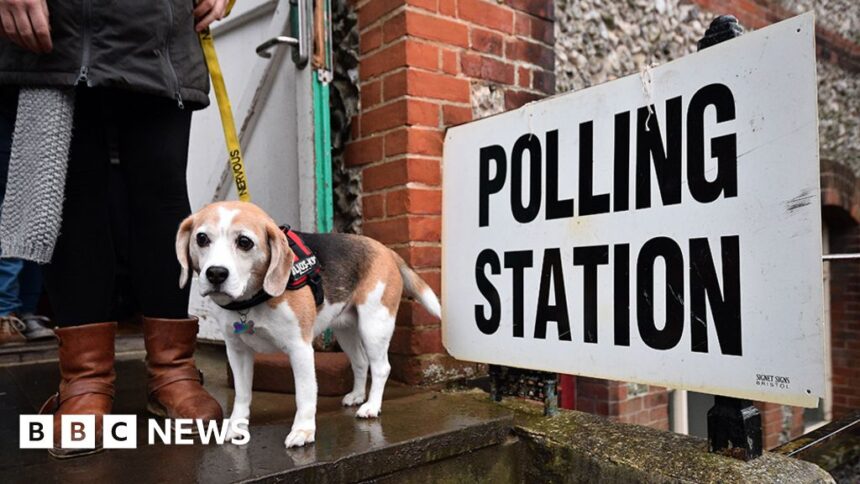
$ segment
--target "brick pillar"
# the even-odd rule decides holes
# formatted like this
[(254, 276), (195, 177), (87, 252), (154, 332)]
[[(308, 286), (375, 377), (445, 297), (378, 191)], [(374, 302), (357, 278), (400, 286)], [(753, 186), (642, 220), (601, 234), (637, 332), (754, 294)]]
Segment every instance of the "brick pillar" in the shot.
[[(346, 149), (346, 165), (361, 170), (362, 186), (363, 233), (395, 249), (436, 291), (440, 291), (441, 237), (441, 157), (445, 127), (473, 119), (473, 84), (492, 85), (503, 93), (504, 109), (511, 109), (555, 91), (553, 41), (552, 0), (512, 0), (503, 5), (494, 1), (472, 0), (360, 0), (356, 2), (360, 35), (359, 83), (361, 108), (352, 125), (352, 139)], [(460, 363), (447, 356), (441, 343), (440, 324), (416, 303), (404, 301), (397, 319), (397, 326), (390, 349), (393, 378), (410, 383), (423, 383), (463, 376), (475, 371), (475, 366)]]

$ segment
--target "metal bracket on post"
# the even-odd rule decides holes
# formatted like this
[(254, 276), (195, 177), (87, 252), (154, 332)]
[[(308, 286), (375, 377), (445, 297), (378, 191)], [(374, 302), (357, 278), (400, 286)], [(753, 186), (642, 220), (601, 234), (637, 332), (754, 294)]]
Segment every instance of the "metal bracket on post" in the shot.
[(489, 365), (490, 395), (492, 400), (497, 402), (501, 401), (503, 396), (514, 396), (543, 402), (545, 416), (555, 416), (558, 412), (558, 394), (557, 390), (558, 380), (557, 374), (534, 370), (530, 370), (494, 365)]
[(545, 376), (544, 381), (544, 416), (554, 416), (558, 414), (558, 376), (554, 373), (550, 373)]
[(720, 396), (715, 396), (715, 405), (708, 411), (707, 418), (709, 452), (718, 453), (746, 461), (762, 456), (762, 438), (761, 415), (758, 409), (749, 400)]
[(501, 380), (502, 380), (501, 376), (503, 367), (490, 364), (488, 370), (490, 381), (490, 396), (493, 401), (498, 402), (502, 401)]
[[(762, 438), (761, 415), (758, 409), (748, 400), (715, 395), (715, 405), (708, 411), (707, 418), (709, 452), (719, 453), (747, 461), (762, 456)], [(733, 15), (721, 15), (713, 20), (703, 36), (698, 42), (697, 47), (701, 50), (719, 43), (738, 37), (744, 33), (744, 29)]]

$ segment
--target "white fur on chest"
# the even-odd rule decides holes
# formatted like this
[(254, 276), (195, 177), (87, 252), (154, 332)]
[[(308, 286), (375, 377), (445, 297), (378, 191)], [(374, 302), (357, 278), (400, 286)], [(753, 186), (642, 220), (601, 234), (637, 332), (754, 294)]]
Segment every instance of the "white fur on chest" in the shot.
[[(234, 338), (240, 340), (256, 352), (287, 352), (291, 342), (301, 340), (301, 329), (298, 319), (295, 314), (287, 304), (281, 304), (273, 308), (264, 303), (249, 309), (245, 317), (245, 324), (250, 328), (242, 332), (236, 332), (236, 323), (240, 323), (243, 319), (238, 311), (222, 310), (222, 327), (225, 338)], [(254, 333), (248, 333), (251, 328)]]

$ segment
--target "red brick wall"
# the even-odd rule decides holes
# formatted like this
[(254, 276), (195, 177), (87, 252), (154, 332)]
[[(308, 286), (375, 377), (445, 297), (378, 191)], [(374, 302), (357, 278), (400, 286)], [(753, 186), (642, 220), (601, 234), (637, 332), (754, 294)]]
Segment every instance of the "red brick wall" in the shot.
[[(360, 168), (362, 175), (363, 232), (393, 248), (424, 277), (437, 292), (440, 288), (441, 166), (442, 145), (445, 127), (472, 120), (471, 86), (475, 82), (492, 83), (504, 92), (505, 108), (510, 109), (554, 91), (553, 8), (552, 0), (511, 0), (502, 5), (495, 1), (473, 0), (361, 0), (356, 3), (360, 34), (359, 84), (362, 110), (352, 123), (352, 139), (347, 148), (346, 161), (349, 166)], [(390, 349), (393, 378), (410, 383), (427, 382), (466, 374), (475, 367), (459, 363), (447, 356), (441, 343), (440, 324), (416, 303), (403, 302)]]
[(755, 406), (759, 409), (762, 419), (762, 443), (764, 449), (771, 449), (783, 444), (796, 437), (802, 435), (804, 430), (803, 409), (794, 407), (789, 407), (773, 403), (755, 402)]
[(644, 425), (665, 430), (669, 429), (668, 399), (670, 395), (665, 388), (646, 385), (633, 385), (622, 382), (594, 378), (576, 377), (577, 388), (576, 409), (582, 411), (605, 416), (614, 421)]
[[(860, 260), (842, 260), (830, 262), (830, 305), (832, 380), (833, 398), (832, 407), (833, 417), (838, 418), (860, 408)], [(829, 230), (830, 253), (860, 253), (860, 216), (860, 181), (846, 166), (825, 161), (822, 165), (822, 199), (825, 217)]]
[[(860, 409), (860, 261), (854, 260), (831, 263), (831, 336), (833, 401), (832, 406), (833, 417), (838, 418)], [(831, 231), (831, 251), (836, 252), (847, 252), (856, 253), (860, 252), (860, 227), (853, 225)]]

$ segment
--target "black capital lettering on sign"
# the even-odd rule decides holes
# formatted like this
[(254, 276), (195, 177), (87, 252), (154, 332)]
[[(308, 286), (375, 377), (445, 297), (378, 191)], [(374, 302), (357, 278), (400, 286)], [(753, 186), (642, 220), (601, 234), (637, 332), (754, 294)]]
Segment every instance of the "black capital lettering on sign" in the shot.
[[(541, 186), (542, 177), (541, 173), (542, 155), (539, 139), (536, 135), (530, 133), (522, 136), (516, 141), (512, 150), (511, 159), (511, 208), (514, 219), (521, 223), (529, 223), (536, 218), (540, 210), (542, 193)], [(528, 203), (524, 206), (522, 201), (524, 161), (523, 156), (525, 151), (529, 151), (529, 186)]]
[(40, 441), (45, 438), (43, 424), (40, 422), (29, 422), (29, 429), (30, 441)]
[(614, 262), (613, 266), (614, 274), (614, 333), (615, 345), (620, 346), (630, 346), (630, 273), (629, 269), (630, 265), (629, 244), (619, 244), (614, 246)]
[(512, 269), (513, 273), (513, 337), (524, 337), (524, 269), (528, 267), (532, 267), (533, 261), (533, 253), (529, 250), (521, 251), (506, 252), (504, 256), (504, 262), (505, 268)]
[(128, 440), (128, 436), (120, 438), (117, 433), (117, 428), (121, 426), (126, 427), (127, 427), (127, 423), (125, 422), (117, 422), (116, 424), (112, 426), (111, 430), (111, 434), (115, 440), (120, 441), (124, 441)]
[(651, 206), (651, 177), (650, 168), (652, 159), (663, 206), (673, 205), (681, 203), (681, 185), (682, 137), (682, 101), (680, 96), (666, 101), (666, 147), (665, 151), (655, 111), (650, 115), (647, 107), (639, 108), (637, 116), (636, 165), (636, 209), (648, 208)]
[(559, 161), (558, 156), (558, 130), (554, 130), (546, 132), (546, 145), (547, 169), (546, 186), (547, 196), (546, 219), (556, 219), (573, 217), (574, 212), (574, 199), (572, 198), (559, 200), (559, 172), (558, 165)]
[[(645, 243), (640, 251), (637, 263), (637, 316), (640, 335), (645, 343), (651, 348), (661, 350), (671, 349), (677, 345), (683, 333), (684, 315), (684, 305), (683, 301), (684, 279), (683, 256), (680, 248), (674, 240), (666, 237), (656, 237)], [(657, 328), (654, 319), (654, 263), (658, 257), (664, 258), (666, 269), (666, 323), (662, 330)]]
[(597, 246), (575, 247), (573, 254), (573, 264), (583, 266), (584, 276), (583, 294), (584, 328), (584, 342), (589, 343), (598, 343), (597, 326), (597, 285), (598, 265), (608, 264), (608, 253), (609, 247), (605, 245)]
[(86, 435), (84, 429), (84, 424), (81, 422), (71, 422), (71, 441), (80, 441), (85, 439)]
[(501, 305), (499, 293), (496, 288), (487, 277), (485, 270), (487, 265), (489, 265), (491, 274), (497, 275), (501, 273), (501, 266), (499, 258), (495, 251), (489, 249), (485, 249), (479, 253), (476, 260), (475, 271), (476, 284), (479, 290), (489, 304), (490, 314), (486, 317), (484, 306), (479, 304), (474, 306), (474, 315), (477, 326), (482, 333), (490, 335), (495, 333), (499, 329), (501, 314)]
[(708, 181), (705, 174), (704, 131), (704, 113), (708, 106), (715, 106), (717, 124), (735, 119), (735, 103), (731, 90), (723, 84), (711, 84), (702, 88), (694, 94), (689, 104), (687, 116), (687, 176), (690, 192), (694, 199), (702, 203), (714, 202), (722, 193), (726, 198), (737, 197), (737, 143), (736, 134), (729, 134), (711, 139), (711, 155), (717, 159), (717, 173), (714, 181)]
[[(498, 193), (504, 185), (507, 163), (505, 149), (498, 145), (491, 145), (480, 149), (479, 176), (479, 226), (482, 227), (489, 225), (489, 196), (494, 193)], [(495, 162), (495, 176), (490, 178), (490, 161)]]
[(614, 149), (613, 210), (616, 212), (629, 210), (629, 197), (630, 185), (629, 181), (630, 161), (630, 111), (615, 114)]
[(739, 236), (721, 236), (722, 282), (722, 292), (716, 272), (716, 267), (707, 238), (695, 238), (690, 240), (690, 291), (691, 337), (692, 352), (708, 352), (707, 312), (706, 301), (710, 306), (714, 321), (714, 326), (722, 354), (742, 356), (740, 269), (739, 264)]
[[(534, 337), (538, 339), (546, 339), (547, 321), (553, 321), (557, 323), (559, 340), (571, 341), (569, 318), (560, 249), (545, 249), (541, 275), (541, 279), (538, 298)], [(554, 305), (549, 304), (550, 287), (553, 289)]]
[(593, 122), (580, 123), (579, 136), (579, 194), (580, 202), (579, 215), (587, 215), (605, 213), (609, 212), (609, 193), (594, 195), (593, 178), (594, 170), (593, 147)]

